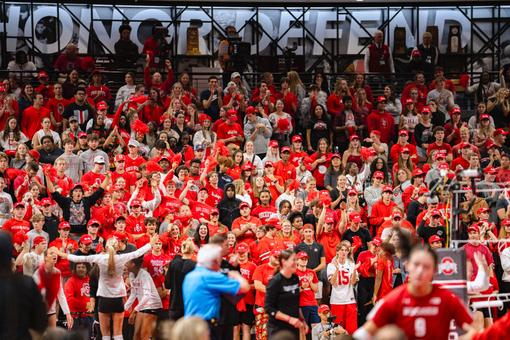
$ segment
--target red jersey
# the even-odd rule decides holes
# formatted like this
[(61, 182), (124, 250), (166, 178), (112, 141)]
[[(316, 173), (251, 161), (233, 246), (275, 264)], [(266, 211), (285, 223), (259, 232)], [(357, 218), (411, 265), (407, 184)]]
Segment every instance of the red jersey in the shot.
[(267, 263), (269, 260), (270, 254), (272, 250), (280, 248), (279, 243), (276, 239), (267, 237), (268, 236), (265, 236), (259, 240), (258, 245), (259, 262), (257, 263)]
[(380, 199), (373, 205), (370, 217), (369, 218), (370, 224), (376, 227), (380, 227), (384, 221), (384, 217), (389, 217), (392, 213), (393, 208), (397, 206), (395, 202), (391, 201), (388, 205), (385, 204), (382, 199)]
[(211, 212), (213, 208), (207, 204), (198, 201), (194, 201), (190, 200), (189, 202), (189, 206), (193, 216), (193, 218), (198, 220), (201, 218), (209, 219), (210, 215)]
[[(243, 228), (249, 223), (255, 224), (257, 226), (263, 225), (260, 219), (256, 217), (250, 215), (247, 219), (241, 216), (237, 218), (233, 221), (231, 229), (232, 231), (237, 230)], [(250, 229), (248, 229), (245, 233), (237, 238), (237, 243), (245, 242), (249, 244), (255, 241), (256, 239), (255, 233)], [(254, 255), (252, 252), (252, 259)]]
[(25, 220), (19, 220), (15, 218), (11, 218), (6, 221), (5, 222), (2, 227), (3, 230), (10, 232), (13, 237), (17, 232), (22, 231), (27, 234), (30, 230), (31, 228), (31, 223)]
[(126, 232), (130, 233), (131, 234), (142, 234), (146, 232), (145, 223), (144, 225), (145, 215), (143, 214), (138, 215), (140, 216), (136, 216), (132, 214), (130, 214), (126, 219)]
[(330, 153), (327, 153), (323, 155), (319, 155), (319, 152), (316, 152), (310, 156), (310, 162), (312, 163), (319, 159), (323, 156), (325, 156), (326, 160), (324, 163), (319, 163), (313, 171), (313, 176), (316, 180), (316, 185), (320, 187), (324, 187), (324, 180), (326, 172), (330, 165)]
[[(83, 278), (81, 278), (76, 275), (72, 275), (66, 282), (64, 287), (64, 291), (69, 308), (72, 313), (87, 313), (87, 305), (90, 300), (90, 292), (89, 277), (88, 275)], [(73, 317), (79, 317), (82, 315), (73, 315)]]
[(385, 257), (378, 257), (376, 264), (376, 268), (377, 272), (382, 272), (382, 281), (377, 295), (377, 299), (380, 299), (387, 295), (393, 288), (393, 260)]
[[(74, 240), (70, 238), (64, 240), (60, 238), (57, 238), (48, 245), (48, 249), (52, 247), (56, 247), (60, 250), (69, 254), (74, 253), (78, 248), (78, 243)], [(70, 262), (66, 259), (59, 257), (55, 266), (55, 267), (61, 271), (62, 277), (67, 277), (71, 276)]]
[(269, 219), (271, 215), (277, 213), (276, 207), (272, 205), (268, 206), (265, 206), (259, 205), (251, 211), (251, 215), (256, 217), (260, 220), (261, 224), (265, 224), (268, 219)]
[(91, 171), (89, 171), (82, 176), (81, 182), (87, 185), (88, 186), (92, 186), (96, 185), (98, 186), (101, 184), (105, 177), (105, 175), (101, 173), (95, 173)]
[(440, 144), (438, 144), (435, 142), (433, 143), (431, 143), (427, 149), (427, 155), (430, 155), (432, 151), (437, 151), (445, 153), (447, 155), (453, 154), (452, 153), (452, 149), (450, 145), (444, 142)]
[(61, 195), (64, 196), (68, 196), (69, 193), (74, 184), (72, 179), (64, 175), (63, 177), (59, 178), (57, 177), (56, 187), (62, 189)]
[(307, 268), (303, 271), (297, 269), (295, 274), (299, 277), (300, 287), (300, 300), (299, 305), (300, 307), (305, 306), (317, 306), (317, 302), (315, 298), (315, 294), (311, 288), (310, 283), (318, 284), (318, 279), (316, 273), (312, 269)]
[(31, 106), (22, 111), (21, 125), (20, 127), (23, 133), (31, 140), (33, 136), (37, 131), (41, 129), (41, 122), (43, 118), (50, 117), (50, 112), (47, 108), (43, 107), (37, 109), (33, 106)]
[(295, 179), (296, 177), (296, 169), (295, 165), (289, 162), (285, 163), (282, 159), (274, 164), (275, 172), (275, 176), (277, 177), (281, 177), (285, 183), (290, 179)]
[(129, 189), (130, 187), (135, 185), (137, 179), (135, 174), (127, 172), (126, 171), (122, 173), (121, 174), (115, 171), (116, 172), (111, 172), (111, 181), (112, 183), (116, 183), (117, 179), (122, 177), (125, 180), (126, 184), (126, 189)]
[(206, 203), (210, 206), (214, 207), (215, 205), (216, 207), (223, 197), (223, 191), (220, 187), (216, 188), (212, 187), (209, 183), (204, 187), (207, 189), (208, 193), (208, 198), (206, 199)]
[(145, 159), (143, 157), (139, 156), (133, 159), (130, 155), (126, 155), (125, 160), (125, 171), (128, 172), (134, 172), (139, 171), (139, 167), (145, 162)]
[[(263, 177), (266, 184), (267, 189), (270, 191), (271, 197), (276, 198), (281, 194), (276, 187), (275, 183), (267, 176), (265, 176)], [(284, 186), (286, 184), (285, 183), (282, 177), (278, 176), (273, 176), (275, 177), (275, 181), (277, 181), (280, 186)]]
[[(220, 140), (226, 139), (237, 136), (244, 136), (244, 132), (241, 126), (237, 123), (229, 124), (226, 122), (218, 126), (217, 133), (217, 139)], [(241, 141), (238, 141), (234, 142), (226, 143), (227, 145), (233, 143), (239, 146), (241, 145)]]
[[(89, 85), (86, 90), (87, 97), (93, 99), (95, 103), (99, 103), (98, 102), (110, 100), (112, 97), (110, 91), (108, 87), (104, 85), (97, 86), (93, 85)], [(102, 92), (105, 94), (100, 94), (100, 92)]]
[(466, 308), (456, 295), (451, 292), (438, 286), (434, 285), (430, 294), (423, 297), (415, 297), (408, 292), (408, 285), (405, 284), (398, 287), (381, 300), (374, 308), (369, 317), (379, 329), (386, 325), (393, 324), (402, 329), (408, 338), (413, 339), (447, 339), (450, 331), (451, 320), (455, 320), (456, 325), (461, 328), (464, 323), (471, 324), (472, 319)]
[(71, 102), (70, 100), (64, 98), (58, 99), (54, 98), (50, 98), (46, 104), (46, 108), (52, 113), (54, 118), (56, 122), (62, 122), (63, 118), (63, 113), (65, 109)]
[(470, 243), (466, 243), (463, 248), (464, 248), (466, 255), (466, 260), (470, 261), (472, 265), (473, 269), (473, 277), (476, 277), (478, 270), (478, 266), (475, 260), (474, 259), (474, 254), (475, 252), (479, 252), (484, 256), (486, 260), (488, 265), (494, 264), (494, 260), (492, 254), (487, 246), (486, 246), (482, 244), (475, 245)]
[(300, 151), (298, 152), (291, 152), (290, 158), (289, 160), (293, 165), (298, 166), (299, 162), (302, 158), (308, 157), (308, 154), (304, 151)]
[[(264, 286), (268, 286), (267, 285), (274, 275), (276, 268), (267, 263), (260, 265), (255, 269), (253, 276), (253, 281), (260, 281)], [(265, 303), (265, 293), (260, 291), (256, 290), (255, 297), (255, 305), (264, 307)]]
[[(253, 284), (253, 279), (254, 273), (257, 267), (257, 265), (250, 261), (248, 261), (244, 263), (239, 263), (240, 271), (241, 275), (247, 280), (250, 285)], [(255, 302), (255, 295), (254, 290), (252, 287), (245, 295), (243, 299), (244, 299), (245, 304), (249, 305), (253, 305)]]
[(360, 265), (358, 269), (358, 273), (360, 274), (360, 277), (364, 277), (366, 278), (375, 276), (375, 269), (373, 265), (371, 265), (371, 259), (375, 258), (376, 256), (375, 254), (368, 250), (364, 251), (363, 251), (358, 255), (357, 262), (361, 264)]

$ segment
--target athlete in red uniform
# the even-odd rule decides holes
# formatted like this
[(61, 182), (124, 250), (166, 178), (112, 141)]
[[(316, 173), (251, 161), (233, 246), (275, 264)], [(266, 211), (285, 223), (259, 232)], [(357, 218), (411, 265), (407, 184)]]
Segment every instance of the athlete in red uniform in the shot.
[(411, 251), (408, 268), (409, 276), (409, 282), (398, 287), (383, 298), (374, 308), (370, 314), (367, 323), (354, 334), (355, 339), (367, 339), (376, 333), (378, 329), (387, 325), (393, 324), (402, 329), (409, 339), (447, 339), (450, 332), (451, 321), (454, 320), (458, 327), (464, 327), (471, 324), (473, 320), (462, 302), (450, 291), (432, 284), (433, 276), (437, 269), (437, 256), (432, 250), (418, 246)]

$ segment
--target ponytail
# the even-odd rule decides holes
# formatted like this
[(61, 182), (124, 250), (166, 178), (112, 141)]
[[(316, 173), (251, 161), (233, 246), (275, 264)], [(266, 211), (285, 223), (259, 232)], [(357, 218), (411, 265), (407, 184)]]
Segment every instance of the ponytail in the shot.
[(109, 254), (108, 263), (108, 267), (107, 271), (109, 276), (114, 276), (115, 274), (115, 255), (116, 253), (114, 245), (116, 244), (116, 239), (112, 238), (110, 238), (107, 242), (106, 247)]

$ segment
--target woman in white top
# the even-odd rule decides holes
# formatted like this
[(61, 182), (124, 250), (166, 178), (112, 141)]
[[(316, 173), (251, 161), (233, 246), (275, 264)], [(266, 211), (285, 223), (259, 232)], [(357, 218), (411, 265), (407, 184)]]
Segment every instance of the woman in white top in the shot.
[(37, 149), (41, 149), (42, 145), (39, 141), (45, 136), (51, 136), (53, 139), (55, 144), (59, 147), (61, 147), (61, 140), (59, 134), (51, 129), (51, 122), (50, 118), (47, 117), (42, 119), (42, 129), (38, 130), (34, 135), (32, 139), (32, 144), (33, 148)]
[(19, 144), (27, 142), (28, 138), (21, 131), (17, 122), (16, 116), (10, 116), (7, 120), (4, 130), (0, 132), (0, 146), (6, 151), (12, 150), (16, 150)]
[(253, 141), (249, 140), (245, 142), (245, 151), (243, 154), (244, 162), (245, 162), (249, 161), (257, 171), (258, 175), (262, 175), (263, 173), (263, 166), (261, 158), (254, 153), (254, 145)]
[(117, 92), (115, 102), (115, 107), (118, 108), (122, 103), (130, 98), (135, 92), (135, 75), (131, 72), (127, 72), (125, 75), (125, 82), (126, 84), (120, 87)]
[(143, 257), (139, 257), (128, 262), (126, 266), (129, 273), (129, 279), (131, 286), (130, 295), (124, 306), (125, 310), (129, 310), (136, 299), (139, 303), (132, 309), (128, 322), (135, 325), (133, 339), (148, 339), (152, 337), (154, 332), (158, 315), (162, 307), (162, 302), (157, 289), (151, 276), (145, 269), (141, 269), (143, 261)]
[[(64, 286), (60, 271), (55, 267), (58, 257), (59, 252), (57, 248), (53, 247), (44, 252), (44, 261), (34, 273), (33, 278), (45, 300), (48, 306), (48, 327), (56, 327), (56, 301), (58, 300), (60, 306), (66, 317), (68, 329), (72, 329), (74, 320), (71, 314), (66, 298), (63, 287)], [(2, 307), (7, 308), (7, 305)]]
[[(100, 329), (104, 339), (122, 340), (122, 330), (124, 314), (124, 309), (123, 298), (127, 295), (123, 277), (124, 266), (129, 261), (145, 254), (159, 238), (157, 234), (151, 238), (151, 242), (133, 252), (117, 255), (119, 244), (116, 238), (109, 238), (105, 247), (109, 253), (85, 256), (80, 256), (59, 252), (59, 256), (72, 262), (77, 262), (96, 263), (99, 268), (99, 278), (97, 294), (99, 302), (98, 306)], [(113, 331), (111, 333), (110, 323), (113, 319)], [(113, 337), (108, 336), (113, 333)]]
[(331, 309), (331, 314), (336, 317), (335, 323), (343, 326), (349, 334), (353, 334), (357, 328), (357, 308), (354, 290), (354, 286), (358, 280), (357, 269), (359, 265), (355, 265), (354, 261), (352, 260), (351, 245), (348, 241), (344, 240), (337, 245), (337, 253), (330, 264), (327, 267), (327, 277), (332, 286), (330, 301)]

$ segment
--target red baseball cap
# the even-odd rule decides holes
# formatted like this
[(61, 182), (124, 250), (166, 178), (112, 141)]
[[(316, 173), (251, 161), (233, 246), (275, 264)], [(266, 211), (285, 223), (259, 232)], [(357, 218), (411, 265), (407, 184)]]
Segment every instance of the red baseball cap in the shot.
[(59, 223), (58, 227), (59, 231), (61, 229), (66, 229), (70, 230), (71, 228), (70, 224), (66, 221), (63, 221)]
[(401, 148), (401, 153), (410, 153), (410, 149), (406, 146), (405, 146)]
[(247, 115), (256, 113), (255, 112), (255, 108), (253, 106), (249, 106), (245, 109), (245, 114)]
[(418, 168), (413, 169), (412, 176), (413, 177), (417, 177), (425, 175), (425, 174), (422, 169), (417, 167)]
[(428, 188), (426, 187), (420, 187), (419, 191), (418, 192), (419, 195), (422, 195), (429, 192)]
[(307, 253), (303, 251), (299, 251), (301, 252), (298, 252), (296, 256), (297, 256), (297, 259), (308, 259), (309, 257)]
[(51, 206), (52, 204), (52, 200), (50, 198), (46, 197), (40, 200), (40, 206)]
[(95, 224), (99, 226), (100, 228), (101, 224), (97, 219), (90, 219), (87, 224), (87, 226), (90, 226)]
[(49, 76), (47, 72), (43, 70), (42, 70), (38, 72), (38, 74), (37, 78), (49, 78)]
[(239, 206), (239, 209), (250, 208), (250, 205), (246, 202), (241, 202)]
[(480, 116), (480, 120), (490, 120), (490, 116), (487, 114), (483, 114)]
[(274, 165), (272, 161), (266, 161), (265, 165), (263, 166), (266, 167), (273, 167)]
[(449, 170), (449, 166), (448, 163), (444, 162), (442, 164), (441, 162), (438, 166), (438, 169), (441, 170)]
[(437, 242), (441, 242), (443, 241), (441, 237), (437, 235), (433, 235), (429, 237), (428, 242), (430, 244)]
[(379, 103), (384, 102), (382, 101), (386, 102), (387, 101), (386, 97), (382, 96), (378, 96), (377, 101)]
[(215, 207), (213, 207), (210, 211), (210, 215), (212, 215), (219, 214), (219, 210)]
[(244, 171), (248, 171), (253, 170), (253, 168), (252, 163), (248, 161), (249, 162), (244, 163), (241, 167), (241, 170)]
[(283, 146), (280, 151), (281, 153), (285, 152), (289, 152), (289, 153), (291, 152), (291, 148), (288, 146)]
[(299, 135), (294, 135), (291, 140), (292, 143), (298, 142), (302, 142), (302, 137)]
[(332, 158), (337, 158), (341, 159), (343, 157), (339, 156), (341, 155), (337, 153), (333, 153), (332, 155), (331, 153), (330, 160), (334, 159)]
[(474, 231), (475, 232), (479, 233), (479, 227), (477, 223), (474, 223), (468, 227), (468, 232)]
[(374, 178), (383, 179), (384, 179), (384, 174), (383, 172), (378, 170), (379, 171), (375, 171), (373, 175)]
[(386, 186), (383, 186), (382, 191), (382, 193), (387, 192), (389, 192), (393, 193), (393, 189), (392, 186), (388, 185), (384, 185)]
[(328, 305), (324, 304), (323, 304), (318, 307), (318, 313), (325, 314), (323, 313), (330, 312), (330, 309)]
[(349, 137), (349, 141), (351, 141), (355, 139), (360, 140), (360, 137), (358, 135), (354, 134)]
[(357, 223), (362, 221), (361, 216), (360, 214), (356, 212), (353, 212), (349, 214), (349, 219), (352, 223), (353, 222)]
[(125, 155), (121, 154), (117, 154), (114, 158), (114, 161), (117, 162), (125, 161)]
[(133, 207), (138, 206), (142, 206), (141, 202), (139, 201), (141, 200), (136, 199), (132, 201), (131, 202), (130, 206)]
[(490, 174), (497, 174), (499, 170), (498, 169), (491, 166), (486, 167), (483, 171), (485, 172), (483, 173)]
[(242, 242), (236, 245), (235, 251), (238, 253), (245, 253), (249, 252), (249, 247), (246, 243)]
[(379, 237), (374, 237), (371, 242), (376, 246), (380, 246), (383, 243), (381, 238)]
[(99, 111), (106, 110), (107, 108), (107, 103), (103, 101), (97, 103), (96, 108)]
[(442, 216), (441, 212), (439, 212), (441, 211), (437, 209), (433, 209), (431, 213), (431, 216)]
[(507, 219), (504, 219), (500, 222), (501, 226), (509, 226), (510, 224), (510, 219), (506, 218)]
[(93, 241), (91, 236), (87, 234), (85, 234), (81, 236), (79, 240), (79, 243), (86, 245), (88, 245), (92, 244), (92, 240)]
[(269, 147), (278, 148), (279, 146), (278, 141), (274, 140), (270, 140), (269, 143), (268, 147), (269, 145)]
[(79, 132), (78, 134), (78, 138), (88, 137), (86, 136), (88, 136), (86, 132)]
[(352, 196), (356, 195), (357, 197), (358, 193), (354, 188), (352, 188), (348, 190), (348, 195), (354, 195)]
[(33, 239), (32, 243), (32, 247), (34, 247), (42, 243), (47, 241), (45, 237), (43, 236), (37, 236)]
[(270, 256), (277, 257), (281, 254), (281, 250), (279, 249), (273, 249), (272, 251), (271, 249)]
[(431, 112), (429, 107), (426, 106), (422, 108), (421, 113), (422, 114), (430, 114)]
[(413, 99), (409, 98), (405, 101), (406, 106), (407, 104), (411, 104), (414, 103)]
[(450, 114), (461, 114), (461, 111), (459, 107), (454, 107), (450, 112)]
[(13, 207), (16, 208), (20, 207), (25, 208), (26, 206), (24, 202), (16, 202)]
[(330, 223), (334, 223), (334, 218), (331, 216), (327, 216), (326, 215), (325, 220), (324, 222), (329, 224)]
[(408, 136), (409, 134), (409, 132), (407, 130), (403, 129), (399, 131), (399, 137), (400, 135), (404, 135)]

